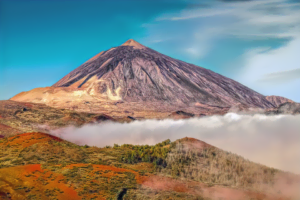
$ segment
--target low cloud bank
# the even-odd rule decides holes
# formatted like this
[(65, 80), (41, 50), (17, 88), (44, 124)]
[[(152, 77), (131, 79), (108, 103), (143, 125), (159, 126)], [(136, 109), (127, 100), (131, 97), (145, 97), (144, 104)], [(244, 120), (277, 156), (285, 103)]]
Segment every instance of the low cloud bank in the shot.
[(223, 116), (215, 116), (199, 118), (193, 118), (185, 120), (173, 120), (169, 119), (163, 120), (154, 120), (136, 121), (129, 123), (106, 123), (90, 125), (86, 125), (80, 128), (70, 127), (56, 130), (50, 133), (61, 138), (80, 145), (86, 144), (92, 146), (103, 147), (107, 145), (120, 144), (147, 144), (152, 145), (171, 138), (171, 142), (184, 137), (192, 137), (204, 141), (221, 149), (235, 153), (244, 157), (252, 161), (276, 168), (300, 174), (300, 115), (293, 116), (289, 115), (268, 116), (262, 115), (241, 115), (233, 113), (229, 113)]

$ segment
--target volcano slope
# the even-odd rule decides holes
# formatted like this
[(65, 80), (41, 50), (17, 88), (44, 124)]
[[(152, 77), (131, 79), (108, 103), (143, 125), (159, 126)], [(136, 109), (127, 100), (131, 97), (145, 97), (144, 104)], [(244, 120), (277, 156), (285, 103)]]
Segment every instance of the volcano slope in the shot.
[(145, 145), (140, 146), (127, 144), (101, 148), (85, 146), (79, 146), (44, 133), (27, 133), (0, 139), (0, 198), (5, 199), (91, 199), (192, 199), (255, 200), (268, 199), (272, 200), (297, 199), (300, 177), (248, 161), (239, 156), (229, 153), (198, 140), (190, 138), (185, 138), (172, 142), (167, 140), (153, 146)]
[(133, 40), (129, 40), (121, 46), (112, 48), (98, 54), (65, 76), (51, 87), (41, 88), (37, 88), (27, 92), (23, 92), (10, 99), (16, 101), (42, 103), (54, 107), (72, 109), (79, 111), (98, 113), (96, 112), (104, 112), (112, 117), (117, 116), (125, 116), (130, 113), (137, 118), (164, 118), (174, 112), (181, 111), (194, 114), (195, 116), (211, 114), (222, 114), (227, 112), (230, 107), (237, 105), (243, 105), (247, 107), (267, 109), (276, 107), (266, 97), (233, 80), (204, 68), (183, 62), (164, 55), (144, 46)]

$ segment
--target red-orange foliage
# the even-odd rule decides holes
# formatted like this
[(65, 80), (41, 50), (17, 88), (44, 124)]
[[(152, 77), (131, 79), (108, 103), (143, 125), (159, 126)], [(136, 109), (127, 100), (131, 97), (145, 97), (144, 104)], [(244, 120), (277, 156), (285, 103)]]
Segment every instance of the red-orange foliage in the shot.
[(187, 188), (187, 185), (180, 181), (170, 178), (158, 176), (152, 176), (150, 177), (144, 178), (142, 185), (157, 190), (163, 190), (181, 192), (191, 192), (189, 188)]
[(30, 146), (37, 143), (42, 143), (47, 142), (52, 140), (59, 141), (63, 141), (63, 140), (57, 137), (43, 133), (26, 133), (18, 135), (9, 138), (7, 142), (3, 144), (12, 146), (17, 145), (22, 145), (23, 148)]
[[(129, 172), (135, 175), (135, 176), (137, 183), (141, 184), (142, 183), (146, 180), (146, 177), (140, 176), (138, 172), (128, 169), (120, 168), (112, 166), (104, 165), (100, 165), (92, 164), (93, 169), (91, 173), (90, 171), (90, 175), (93, 176), (96, 171), (109, 171), (108, 173), (101, 175), (109, 178), (113, 176), (117, 176), (119, 174), (116, 172)], [(86, 167), (90, 165), (88, 164), (72, 164), (65, 167), (66, 168), (72, 169), (74, 167)]]
[[(48, 170), (41, 169), (41, 164), (32, 164), (34, 165), (29, 165), (13, 167), (8, 168), (0, 169), (0, 174), (9, 174), (9, 176), (0, 176), (0, 182), (3, 181), (8, 184), (6, 188), (5, 184), (1, 190), (7, 190), (11, 192), (11, 185), (16, 185), (18, 181), (23, 185), (27, 187), (32, 187), (41, 191), (45, 191), (41, 193), (44, 195), (47, 189), (51, 190), (56, 187), (64, 193), (57, 193), (57, 198), (60, 199), (73, 200), (80, 199), (73, 187), (69, 187), (63, 183), (64, 176), (60, 174), (55, 173)], [(13, 199), (22, 199), (22, 194), (13, 191), (12, 195)], [(42, 184), (41, 180), (49, 182), (46, 185)], [(51, 175), (52, 179), (49, 178)]]

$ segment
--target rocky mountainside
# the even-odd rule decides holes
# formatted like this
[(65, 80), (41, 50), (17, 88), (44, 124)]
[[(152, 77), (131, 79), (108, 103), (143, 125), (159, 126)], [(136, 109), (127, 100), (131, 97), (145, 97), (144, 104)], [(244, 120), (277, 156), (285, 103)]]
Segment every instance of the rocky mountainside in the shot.
[(230, 107), (238, 105), (255, 108), (274, 108), (277, 101), (270, 101), (264, 96), (233, 80), (216, 73), (210, 70), (169, 57), (144, 46), (133, 40), (129, 40), (122, 45), (99, 53), (65, 76), (51, 87), (41, 88), (37, 88), (30, 91), (21, 93), (10, 99), (16, 101), (43, 103), (50, 106), (62, 108), (71, 108), (87, 112), (112, 112), (116, 110), (115, 108), (108, 110), (107, 109), (119, 104), (117, 109), (127, 112), (134, 109), (172, 112), (180, 110), (191, 112), (195, 114), (206, 114), (204, 110), (222, 109), (219, 113), (226, 112)]
[(274, 109), (270, 109), (265, 112), (265, 113), (269, 115), (282, 114), (289, 114), (293, 115), (300, 114), (300, 103), (292, 102), (286, 102), (282, 104), (281, 105)]
[(266, 99), (270, 102), (275, 106), (277, 107), (284, 103), (288, 102), (293, 103), (293, 101), (284, 97), (279, 96), (275, 96), (273, 95), (271, 96), (266, 96)]
[(264, 96), (242, 85), (237, 82), (206, 69), (174, 59), (159, 53), (138, 43), (134, 40), (130, 40), (120, 46), (101, 53), (85, 63), (67, 75), (62, 79), (52, 86), (57, 87), (85, 88), (91, 94), (107, 95), (111, 100), (138, 101), (160, 101), (175, 102), (187, 104), (192, 104), (199, 103), (213, 106), (228, 107), (238, 103), (246, 104), (255, 107), (268, 108), (273, 106), (269, 101), (265, 100)]

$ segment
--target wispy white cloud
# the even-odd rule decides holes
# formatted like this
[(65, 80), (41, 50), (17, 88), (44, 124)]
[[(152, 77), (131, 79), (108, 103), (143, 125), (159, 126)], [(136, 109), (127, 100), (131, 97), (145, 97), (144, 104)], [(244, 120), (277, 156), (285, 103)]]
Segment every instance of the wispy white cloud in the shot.
[(185, 51), (190, 54), (194, 56), (199, 56), (199, 54), (201, 54), (198, 50), (197, 48), (189, 47), (191, 48), (186, 48)]
[(267, 74), (258, 81), (265, 82), (270, 82), (274, 84), (280, 84), (292, 81), (298, 79), (300, 79), (300, 67), (297, 69), (289, 70), (277, 72), (272, 72), (274, 73)]
[(266, 50), (258, 49), (249, 50), (244, 56), (244, 68), (241, 73), (236, 76), (236, 79), (242, 83), (256, 90), (261, 92), (266, 95), (282, 95), (288, 98), (290, 98), (296, 101), (300, 99), (300, 95), (297, 91), (300, 86), (300, 77), (299, 73), (300, 64), (299, 66), (300, 60), (299, 54), (300, 50), (300, 37), (292, 40), (284, 46), (277, 49)]
[(183, 52), (188, 54), (188, 56), (192, 59), (198, 59), (203, 57), (206, 56), (209, 50), (209, 46), (206, 45), (205, 47), (204, 45), (200, 47), (198, 46), (190, 47), (183, 49)]
[[(169, 20), (173, 21), (194, 19), (199, 18), (204, 18), (211, 17), (230, 18), (232, 19), (224, 23), (221, 19), (218, 25), (222, 30), (222, 32), (215, 28), (215, 31), (221, 34), (230, 34), (248, 37), (252, 36), (279, 37), (285, 37), (299, 35), (300, 29), (300, 3), (291, 4), (284, 0), (256, 0), (252, 1), (248, 1), (227, 3), (213, 3), (211, 8), (204, 8), (183, 10), (180, 14), (175, 13), (168, 17), (164, 16), (156, 18), (159, 20)], [(206, 26), (208, 28), (212, 27)]]
[(189, 10), (184, 10), (178, 15), (173, 16), (171, 15), (162, 16), (157, 18), (156, 20), (159, 21), (169, 20), (174, 21), (185, 20), (198, 18), (209, 17), (220, 15), (228, 14), (232, 11), (231, 10), (213, 9), (191, 9)]
[[(213, 1), (209, 8), (187, 9), (183, 10), (179, 13), (172, 13), (157, 17), (156, 21), (170, 21), (170, 23), (174, 23), (174, 21), (178, 21), (178, 32), (180, 32), (182, 37), (187, 37), (189, 34), (189, 40), (200, 46), (204, 40), (200, 41), (194, 35), (201, 35), (205, 38), (210, 38), (211, 42), (216, 37), (223, 37), (232, 36), (246, 38), (282, 38), (295, 37), (300, 35), (300, 3), (289, 3), (285, 0), (254, 0), (252, 1), (246, 1), (226, 3), (222, 2), (217, 3)], [(150, 33), (155, 34), (161, 34), (159, 29), (163, 29), (163, 26), (157, 29), (156, 26), (149, 26), (149, 29), (155, 30)], [(192, 25), (188, 26), (185, 26), (184, 29), (180, 29), (183, 20)], [(170, 35), (160, 35), (160, 40), (163, 40)], [(167, 22), (163, 22), (164, 27)], [(213, 42), (209, 45), (215, 45)], [(188, 21), (193, 20), (192, 23)]]

